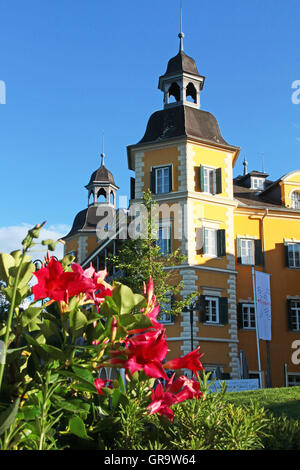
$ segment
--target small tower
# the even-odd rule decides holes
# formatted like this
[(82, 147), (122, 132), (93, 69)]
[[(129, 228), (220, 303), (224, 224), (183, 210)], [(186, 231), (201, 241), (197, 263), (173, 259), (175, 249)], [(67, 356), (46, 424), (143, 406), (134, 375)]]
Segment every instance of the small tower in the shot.
[(91, 176), (89, 183), (85, 186), (88, 191), (88, 206), (102, 204), (111, 204), (115, 209), (116, 205), (116, 191), (119, 189), (116, 185), (112, 173), (105, 167), (104, 162), (105, 155), (102, 151), (101, 158), (101, 165)]
[[(203, 89), (205, 78), (199, 74), (195, 61), (184, 53), (183, 48), (183, 42), (184, 34), (182, 31), (182, 14), (181, 17), (180, 32), (178, 36), (180, 41), (179, 51), (177, 55), (169, 60), (166, 72), (164, 75), (160, 76), (158, 87), (164, 94), (164, 108), (166, 108), (181, 105), (186, 105), (200, 109), (200, 91)], [(173, 102), (171, 100), (173, 96)]]
[(76, 257), (76, 261), (80, 263), (98, 246), (99, 242), (97, 234), (97, 225), (101, 218), (98, 209), (100, 205), (105, 205), (116, 209), (116, 192), (119, 188), (116, 185), (112, 173), (105, 167), (104, 162), (105, 155), (103, 150), (102, 150), (100, 167), (92, 173), (89, 183), (85, 187), (88, 191), (88, 206), (84, 209), (77, 213), (74, 219), (72, 227), (69, 233), (63, 238), (66, 242), (65, 249), (65, 253), (71, 253)]

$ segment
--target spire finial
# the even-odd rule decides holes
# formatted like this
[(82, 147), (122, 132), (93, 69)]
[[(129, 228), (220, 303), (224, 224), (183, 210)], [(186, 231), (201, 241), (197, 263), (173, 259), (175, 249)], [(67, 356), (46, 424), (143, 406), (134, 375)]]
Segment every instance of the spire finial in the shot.
[(101, 166), (104, 166), (104, 160), (105, 156), (104, 149), (104, 132), (102, 135), (102, 146), (101, 161)]
[(179, 32), (178, 36), (180, 40), (180, 52), (183, 52), (183, 42), (184, 34), (182, 30), (182, 0), (180, 0), (180, 34)]
[(244, 168), (244, 174), (245, 176), (248, 172), (248, 168), (247, 170), (248, 163), (246, 159), (246, 155), (244, 158), (243, 164)]

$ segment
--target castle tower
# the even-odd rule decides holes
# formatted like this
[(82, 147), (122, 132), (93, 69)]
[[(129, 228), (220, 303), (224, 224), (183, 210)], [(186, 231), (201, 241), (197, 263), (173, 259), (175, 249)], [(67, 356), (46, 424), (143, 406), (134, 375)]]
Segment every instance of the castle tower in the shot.
[[(185, 54), (183, 50), (183, 32), (179, 33), (180, 45), (178, 54), (169, 60), (165, 74), (159, 77), (158, 87), (163, 93), (163, 109), (153, 113), (148, 122), (144, 136), (138, 143), (127, 147), (129, 169), (135, 172), (134, 190), (132, 194), (135, 201), (141, 201), (144, 191), (150, 188), (156, 201), (163, 210), (160, 217), (160, 236), (169, 239), (161, 244), (163, 250), (173, 250), (179, 248), (186, 256), (186, 262), (175, 269), (176, 283), (183, 281), (182, 298), (193, 292), (198, 292), (198, 303), (193, 314), (192, 324), (195, 348), (198, 343), (205, 354), (204, 363), (207, 370), (215, 370), (217, 366), (225, 375), (236, 379), (239, 375), (238, 338), (236, 308), (236, 282), (233, 213), (235, 203), (233, 195), (232, 170), (239, 153), (239, 148), (228, 144), (221, 135), (217, 120), (211, 113), (200, 109), (200, 95), (206, 78), (199, 73), (194, 59)], [(191, 320), (189, 312), (182, 312), (181, 317), (174, 320), (174, 324), (168, 325), (168, 337), (172, 337), (172, 355), (187, 354), (191, 349)]]
[[(100, 205), (102, 209), (108, 206), (116, 210), (116, 193), (119, 188), (115, 183), (114, 176), (106, 167), (104, 163), (105, 154), (102, 150), (101, 159), (101, 164), (99, 168), (93, 172), (88, 183), (85, 187), (88, 192), (88, 206), (76, 215), (70, 232), (64, 238), (66, 243), (65, 248), (65, 253), (71, 253), (76, 257), (76, 261), (80, 263), (85, 259), (87, 255), (97, 248), (99, 242), (96, 231), (98, 222), (102, 219), (97, 211)], [(104, 213), (101, 209), (101, 215)]]

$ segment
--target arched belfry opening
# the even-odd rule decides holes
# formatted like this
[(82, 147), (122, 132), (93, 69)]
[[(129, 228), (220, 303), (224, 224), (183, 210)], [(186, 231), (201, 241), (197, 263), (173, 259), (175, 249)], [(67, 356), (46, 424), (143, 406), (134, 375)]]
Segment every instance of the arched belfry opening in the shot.
[(180, 97), (181, 91), (179, 85), (175, 82), (173, 82), (170, 87), (168, 93), (168, 102), (170, 103), (174, 102), (178, 102), (180, 101)]
[(196, 104), (197, 102), (197, 91), (193, 83), (191, 82), (187, 85), (186, 90), (186, 100)]
[(106, 203), (107, 201), (107, 194), (104, 188), (100, 188), (100, 189), (97, 193), (97, 203)]

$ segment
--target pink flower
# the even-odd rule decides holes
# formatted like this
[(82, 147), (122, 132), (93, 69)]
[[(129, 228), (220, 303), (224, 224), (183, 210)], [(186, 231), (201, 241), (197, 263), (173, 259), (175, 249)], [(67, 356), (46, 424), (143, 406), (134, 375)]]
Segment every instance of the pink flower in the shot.
[(93, 301), (96, 306), (99, 312), (99, 307), (105, 300), (105, 296), (112, 296), (113, 287), (104, 280), (107, 275), (107, 269), (100, 271), (96, 272), (94, 268), (91, 263), (89, 268), (83, 270), (81, 266), (75, 263), (72, 264), (72, 269), (79, 273), (87, 279), (88, 279), (92, 282), (93, 286), (92, 290), (86, 293), (86, 298)]
[(195, 350), (180, 358), (173, 359), (164, 364), (164, 368), (169, 369), (183, 369), (185, 368), (191, 370), (192, 370), (196, 375), (198, 370), (204, 370), (202, 363), (200, 362), (200, 358), (204, 355), (199, 353), (200, 346), (199, 348), (198, 346)]

